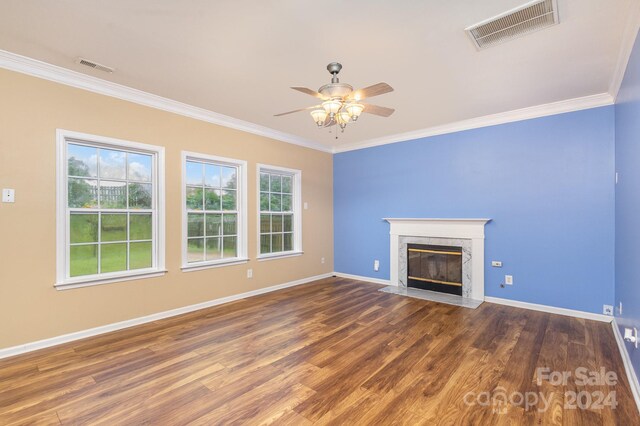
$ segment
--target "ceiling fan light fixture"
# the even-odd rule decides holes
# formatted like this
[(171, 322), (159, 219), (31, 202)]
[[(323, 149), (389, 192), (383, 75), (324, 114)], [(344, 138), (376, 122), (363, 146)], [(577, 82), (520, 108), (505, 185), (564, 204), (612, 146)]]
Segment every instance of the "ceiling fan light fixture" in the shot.
[(364, 105), (357, 103), (348, 103), (345, 107), (345, 108), (349, 115), (352, 121), (356, 122), (359, 116), (360, 116), (364, 109)]
[[(278, 117), (302, 111), (309, 111), (312, 118), (318, 127), (331, 127), (340, 128), (342, 132), (350, 122), (355, 122), (362, 113), (377, 115), (383, 117), (389, 117), (395, 109), (368, 104), (360, 101), (376, 96), (391, 92), (395, 90), (386, 83), (382, 82), (354, 91), (353, 86), (345, 83), (340, 83), (337, 76), (343, 66), (336, 62), (328, 65), (327, 69), (332, 75), (331, 82), (320, 87), (317, 91), (304, 87), (290, 87), (294, 90), (322, 100), (322, 104), (306, 108), (302, 108), (274, 115)], [(336, 130), (336, 140), (338, 135)]]
[(318, 109), (311, 111), (311, 115), (314, 121), (317, 125), (318, 127), (322, 127), (324, 124), (328, 114), (324, 109)]
[(331, 99), (322, 103), (322, 106), (328, 115), (333, 116), (340, 110), (342, 106), (342, 102), (339, 100), (335, 99)]
[(349, 121), (350, 121), (350, 116), (348, 112), (343, 108), (337, 115), (337, 119), (338, 123), (342, 129), (344, 129)]
[(342, 108), (338, 114), (338, 122), (341, 123), (347, 124), (350, 120), (351, 122), (351, 117), (347, 111), (343, 108)]

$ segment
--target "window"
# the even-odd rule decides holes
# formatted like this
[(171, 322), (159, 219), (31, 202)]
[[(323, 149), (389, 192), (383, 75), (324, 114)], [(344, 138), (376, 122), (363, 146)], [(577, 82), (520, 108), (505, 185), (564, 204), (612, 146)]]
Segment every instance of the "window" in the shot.
[(183, 269), (197, 269), (247, 261), (246, 246), (246, 162), (242, 161), (193, 153), (183, 153)]
[(58, 135), (58, 273), (57, 286), (74, 286), (108, 282), (141, 275), (162, 273), (164, 258), (161, 229), (161, 221), (160, 178), (163, 148), (89, 135), (59, 130)]
[(258, 170), (259, 202), (259, 258), (267, 258), (297, 254), (301, 254), (301, 216), (300, 212), (301, 192), (301, 171), (271, 166), (259, 165)]

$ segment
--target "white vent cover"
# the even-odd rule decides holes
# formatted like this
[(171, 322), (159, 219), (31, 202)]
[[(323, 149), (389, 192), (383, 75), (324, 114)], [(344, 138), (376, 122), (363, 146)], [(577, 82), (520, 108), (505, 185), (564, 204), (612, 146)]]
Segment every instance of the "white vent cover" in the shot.
[(554, 25), (559, 23), (557, 4), (557, 0), (536, 0), (469, 27), (465, 31), (467, 32), (478, 49), (484, 49)]
[(109, 73), (114, 73), (115, 69), (98, 63), (84, 58), (78, 58), (76, 62), (81, 65), (96, 69), (97, 70)]

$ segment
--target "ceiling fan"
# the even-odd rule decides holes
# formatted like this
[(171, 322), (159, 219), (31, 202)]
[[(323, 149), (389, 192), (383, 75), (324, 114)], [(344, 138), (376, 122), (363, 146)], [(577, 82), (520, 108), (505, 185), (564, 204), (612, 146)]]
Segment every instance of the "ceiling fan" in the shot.
[(386, 83), (380, 83), (355, 91), (351, 85), (344, 83), (340, 83), (337, 76), (342, 68), (341, 63), (333, 62), (326, 67), (332, 76), (331, 83), (322, 86), (317, 91), (304, 87), (290, 87), (295, 90), (315, 97), (322, 100), (321, 104), (274, 115), (277, 117), (303, 111), (309, 111), (318, 128), (338, 125), (343, 132), (349, 122), (355, 122), (363, 112), (388, 118), (395, 110), (391, 108), (383, 107), (362, 102), (362, 100), (387, 93), (392, 92), (394, 89)]

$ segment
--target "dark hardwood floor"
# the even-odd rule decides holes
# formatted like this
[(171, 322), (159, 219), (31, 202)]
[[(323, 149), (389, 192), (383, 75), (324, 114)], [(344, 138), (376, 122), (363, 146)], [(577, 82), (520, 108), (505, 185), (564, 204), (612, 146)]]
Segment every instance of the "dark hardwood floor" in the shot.
[[(35, 352), (0, 361), (0, 424), (95, 424), (118, 425), (157, 424), (411, 424), (484, 425), (493, 424), (636, 425), (640, 422), (610, 324), (536, 312), (486, 303), (473, 310), (377, 292), (378, 286), (345, 279), (332, 278)], [(591, 372), (602, 368), (617, 374), (617, 385), (581, 383), (575, 372), (580, 366)], [(572, 373), (565, 381), (536, 380), (537, 367)], [(616, 408), (598, 407), (599, 391), (604, 397), (615, 391)], [(571, 409), (573, 395), (581, 395), (583, 408)]]

